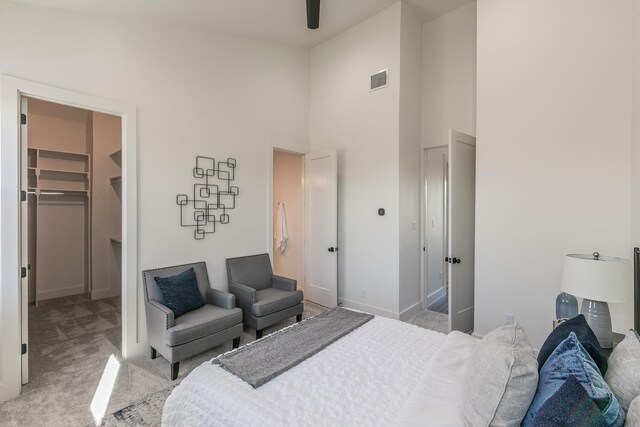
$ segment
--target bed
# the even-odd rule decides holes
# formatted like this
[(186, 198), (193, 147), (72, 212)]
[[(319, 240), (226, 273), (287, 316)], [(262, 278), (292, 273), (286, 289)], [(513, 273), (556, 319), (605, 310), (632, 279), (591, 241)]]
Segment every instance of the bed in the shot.
[[(584, 394), (587, 389), (591, 412), (582, 414), (584, 420), (591, 416), (607, 417), (608, 425), (623, 425), (626, 411), (627, 425), (640, 427), (640, 338), (631, 330), (610, 357), (608, 370), (595, 363), (601, 350), (584, 317), (580, 315), (553, 330), (536, 357), (521, 327), (515, 325), (498, 328), (480, 340), (455, 331), (447, 335), (398, 321), (377, 316), (304, 361), (256, 389), (241, 379), (210, 361), (204, 363), (189, 374), (166, 400), (161, 423), (168, 426), (361, 426), (460, 426), (477, 414), (483, 419), (494, 420), (501, 417), (497, 425), (544, 425), (545, 417), (569, 416), (572, 423), (576, 421), (575, 413), (552, 406), (567, 397), (568, 390)], [(564, 366), (554, 365), (575, 351), (583, 369), (591, 369), (588, 380), (595, 382), (579, 384), (574, 376), (576, 359)], [(640, 314), (638, 274), (636, 274), (634, 312), (637, 331)], [(593, 402), (607, 398), (615, 410), (602, 410)], [(504, 422), (515, 409), (519, 416)], [(635, 251), (636, 264), (640, 264), (640, 250)], [(590, 339), (594, 341), (590, 351), (584, 350)], [(555, 376), (556, 384), (551, 384), (549, 375)], [(605, 370), (610, 389), (604, 383)], [(578, 386), (571, 390), (572, 379)], [(507, 360), (512, 352), (515, 359)]]
[(163, 425), (178, 426), (263, 426), (291, 425), (306, 426), (367, 425), (414, 425), (428, 413), (434, 414), (433, 425), (460, 425), (461, 386), (465, 363), (478, 340), (462, 333), (443, 334), (398, 321), (376, 316), (370, 321), (303, 362), (257, 389), (211, 362), (205, 362), (186, 377), (166, 401), (162, 419)]

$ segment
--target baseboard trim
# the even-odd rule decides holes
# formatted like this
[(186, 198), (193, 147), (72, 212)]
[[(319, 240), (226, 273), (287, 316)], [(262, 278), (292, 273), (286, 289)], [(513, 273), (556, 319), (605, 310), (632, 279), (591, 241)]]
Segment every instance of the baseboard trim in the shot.
[(58, 289), (53, 290), (49, 290), (37, 292), (36, 301), (40, 301), (69, 296), (85, 293), (85, 286), (83, 285), (76, 286)]
[(373, 314), (398, 320), (399, 318), (399, 314), (394, 312), (370, 305), (366, 304), (343, 298), (338, 299), (339, 304), (346, 308), (350, 308), (366, 312)]
[(105, 290), (97, 290), (91, 291), (91, 300), (95, 300), (120, 296), (120, 289), (115, 290), (111, 289), (107, 289)]
[(421, 301), (417, 301), (412, 305), (407, 308), (401, 312), (399, 316), (399, 320), (404, 321), (408, 320), (411, 317), (417, 313), (421, 311), (422, 306), (422, 302)]

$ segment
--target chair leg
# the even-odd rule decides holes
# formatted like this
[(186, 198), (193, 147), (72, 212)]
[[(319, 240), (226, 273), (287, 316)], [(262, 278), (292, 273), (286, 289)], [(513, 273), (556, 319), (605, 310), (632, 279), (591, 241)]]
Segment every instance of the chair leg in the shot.
[(238, 337), (233, 339), (233, 349), (235, 349), (239, 347), (240, 341), (240, 337)]
[(171, 381), (176, 380), (177, 376), (178, 378), (179, 366), (179, 362), (174, 362), (176, 363), (171, 363)]
[(256, 340), (262, 338), (263, 334), (263, 330), (261, 329), (257, 329), (256, 332)]
[(150, 347), (150, 357), (151, 359), (155, 359), (157, 357), (157, 353), (156, 349), (155, 349), (152, 347)]
[(301, 322), (302, 318), (302, 314), (298, 314), (296, 317), (296, 322)]

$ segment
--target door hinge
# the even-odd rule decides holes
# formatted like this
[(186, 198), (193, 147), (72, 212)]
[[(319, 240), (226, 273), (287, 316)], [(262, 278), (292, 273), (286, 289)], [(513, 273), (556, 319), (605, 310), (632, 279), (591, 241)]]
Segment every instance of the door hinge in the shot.
[(27, 200), (27, 192), (23, 190), (22, 189), (20, 196), (22, 202), (23, 200), (23, 202)]
[(22, 114), (21, 112), (20, 116), (21, 122), (22, 125), (26, 125), (27, 123), (27, 118), (26, 114)]
[(23, 355), (27, 353), (27, 344), (25, 343), (24, 342), (21, 346), (21, 354)]
[(21, 277), (23, 278), (27, 277), (27, 269), (24, 267), (22, 267), (21, 270)]

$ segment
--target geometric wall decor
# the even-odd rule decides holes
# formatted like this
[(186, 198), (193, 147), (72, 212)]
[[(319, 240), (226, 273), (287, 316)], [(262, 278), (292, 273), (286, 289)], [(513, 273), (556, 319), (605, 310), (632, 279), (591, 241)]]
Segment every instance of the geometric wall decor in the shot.
[(180, 208), (180, 225), (184, 227), (194, 227), (194, 239), (203, 240), (207, 234), (215, 233), (217, 224), (228, 224), (230, 220), (228, 211), (235, 208), (236, 198), (239, 194), (239, 187), (230, 185), (235, 178), (236, 159), (231, 158), (216, 163), (215, 158), (200, 156), (196, 156), (196, 166), (193, 169), (193, 177), (197, 179), (193, 187), (193, 195), (180, 194), (176, 195), (176, 201)]

